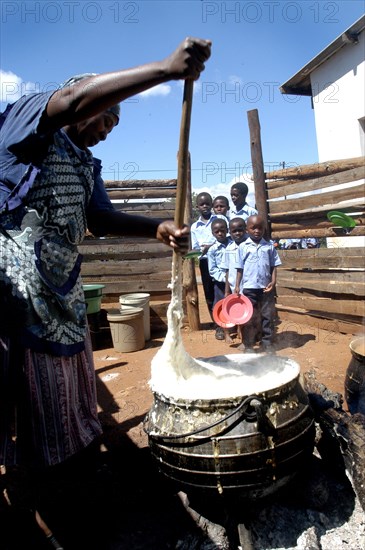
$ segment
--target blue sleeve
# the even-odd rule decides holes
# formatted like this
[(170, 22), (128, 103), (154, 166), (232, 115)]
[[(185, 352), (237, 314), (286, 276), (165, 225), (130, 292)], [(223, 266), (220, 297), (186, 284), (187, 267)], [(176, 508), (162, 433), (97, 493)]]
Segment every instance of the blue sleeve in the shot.
[(215, 249), (214, 245), (207, 251), (208, 267), (209, 273), (212, 278), (217, 281), (220, 281), (222, 278), (222, 272), (219, 268), (217, 264), (216, 247)]
[(40, 134), (39, 131), (39, 124), (50, 98), (54, 93), (54, 91), (45, 93), (28, 95), (21, 98), (13, 105), (1, 129), (0, 136), (0, 157), (3, 159), (9, 156), (13, 155), (23, 164), (27, 165), (32, 163), (36, 163), (38, 159), (43, 158), (45, 150), (49, 143), (49, 136)]
[(104, 182), (101, 176), (102, 165), (100, 160), (94, 157), (93, 159), (94, 167), (94, 189), (87, 208), (87, 216), (94, 214), (100, 211), (115, 211), (114, 207), (108, 195), (104, 185)]
[(270, 259), (270, 263), (271, 267), (273, 267), (280, 266), (282, 263), (278, 253), (275, 247), (272, 246), (271, 249)]
[(196, 223), (194, 222), (191, 226), (190, 230), (191, 238), (191, 243), (192, 249), (200, 249), (200, 245), (197, 238), (196, 233)]

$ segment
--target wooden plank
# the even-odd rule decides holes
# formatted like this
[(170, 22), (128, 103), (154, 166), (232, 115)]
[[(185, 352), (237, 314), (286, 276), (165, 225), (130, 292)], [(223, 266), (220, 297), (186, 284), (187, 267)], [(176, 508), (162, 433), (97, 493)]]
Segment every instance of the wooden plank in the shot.
[(177, 184), (177, 179), (149, 180), (107, 180), (103, 182), (107, 190), (110, 189), (114, 189), (118, 188), (127, 189), (150, 187), (161, 188), (172, 187), (176, 188)]
[(154, 213), (158, 217), (165, 211), (173, 212), (175, 207), (173, 202), (169, 201), (147, 202), (140, 202), (136, 203), (127, 201), (123, 203), (113, 203), (114, 208), (120, 211), (124, 211), (126, 213), (134, 214), (140, 211), (149, 211)]
[(329, 281), (313, 278), (308, 278), (306, 274), (299, 279), (294, 279), (283, 276), (280, 272), (280, 288), (303, 289), (311, 289), (312, 293), (323, 292), (333, 294), (339, 294), (345, 298), (348, 294), (365, 298), (365, 283), (345, 282), (338, 280)]
[(130, 214), (137, 215), (149, 218), (157, 218), (161, 220), (172, 219), (174, 218), (174, 211), (172, 210), (150, 211), (152, 210), (147, 208), (142, 205), (140, 210), (136, 209), (132, 211), (126, 211), (122, 207), (121, 209), (117, 203), (115, 206), (117, 211), (125, 211), (125, 213)]
[(300, 284), (304, 278), (309, 281), (313, 280), (314, 281), (319, 280), (327, 282), (331, 284), (335, 284), (339, 282), (349, 284), (355, 283), (365, 285), (365, 270), (353, 271), (325, 270), (325, 268), (317, 270), (309, 269), (303, 271), (286, 269), (285, 266), (279, 266), (280, 280), (284, 278), (287, 280), (296, 281)]
[[(364, 269), (364, 249), (361, 247), (346, 248), (332, 247), (330, 248), (302, 249), (296, 250), (279, 250), (279, 255), (284, 268), (317, 269), (332, 269), (355, 268)], [(282, 266), (277, 269), (282, 269)]]
[(313, 237), (319, 238), (328, 237), (332, 237), (365, 236), (365, 226), (353, 227), (348, 233), (343, 229), (334, 227), (326, 229), (325, 228), (319, 229), (312, 229), (308, 228), (304, 230), (291, 230), (290, 232), (286, 231), (272, 231), (271, 236), (274, 239), (297, 238), (302, 239), (300, 238)]
[(346, 299), (346, 295), (352, 294), (356, 296), (361, 296), (365, 298), (365, 275), (363, 271), (359, 272), (345, 272), (333, 271), (328, 273), (324, 271), (316, 272), (304, 271), (288, 271), (284, 269), (280, 269), (278, 273), (278, 288), (288, 288), (300, 290), (309, 289), (312, 293), (319, 292), (325, 292), (333, 294), (342, 294)]
[(307, 323), (309, 318), (309, 325), (314, 326), (329, 332), (349, 334), (357, 335), (356, 334), (363, 330), (363, 325), (348, 316), (339, 317), (328, 313), (314, 312), (310, 312), (296, 308), (292, 308), (288, 306), (282, 306), (278, 305), (277, 308), (279, 319), (283, 322), (291, 322), (300, 324)]
[[(94, 254), (85, 254), (83, 257), (83, 265), (93, 264), (95, 262), (100, 261), (107, 262), (111, 261), (120, 262), (131, 261), (136, 260), (140, 261), (149, 260), (159, 261), (161, 259), (168, 258), (171, 265), (171, 254), (166, 253), (164, 256), (160, 253), (149, 253), (145, 251), (138, 252), (132, 251), (130, 252), (111, 254), (99, 255), (96, 259)], [(122, 265), (120, 263), (119, 272), (122, 268)]]
[[(304, 210), (293, 212), (273, 213), (269, 214), (270, 222), (273, 223), (289, 223), (296, 222), (300, 224), (306, 220), (310, 220), (314, 218), (327, 222), (327, 214), (330, 208), (322, 206), (324, 207), (313, 208), (306, 211)], [(348, 215), (356, 217), (357, 214), (360, 219), (364, 215), (365, 209), (365, 200), (361, 205), (360, 203), (354, 204), (351, 200), (346, 206), (344, 202), (340, 206), (338, 205), (335, 207)]]
[[(311, 192), (321, 189), (327, 188), (331, 186), (356, 181), (365, 178), (365, 172), (364, 167), (361, 167), (337, 173), (322, 177), (314, 178), (316, 179), (301, 180), (285, 185), (277, 186), (277, 182), (267, 182), (268, 194), (269, 199), (277, 198), (298, 193)], [(275, 188), (270, 188), (270, 183), (276, 184)]]
[(112, 258), (113, 255), (131, 253), (143, 253), (151, 255), (154, 254), (157, 256), (172, 256), (172, 252), (169, 247), (153, 239), (149, 240), (137, 239), (120, 239), (107, 238), (103, 239), (96, 239), (84, 240), (82, 244), (78, 247), (81, 254), (83, 254), (85, 259), (87, 255), (92, 255), (95, 259), (99, 259), (97, 255), (100, 255)]
[[(299, 222), (296, 216), (289, 220), (285, 222), (278, 222), (280, 223), (272, 222), (271, 227), (272, 231), (281, 232), (288, 232), (288, 236), (291, 231), (308, 229), (309, 230), (313, 230), (333, 228), (335, 226), (328, 220), (323, 218), (323, 213), (318, 217), (307, 217)], [(352, 215), (357, 225), (361, 226), (365, 226), (365, 217), (363, 212), (362, 215)]]
[(349, 159), (332, 160), (321, 163), (291, 167), (266, 173), (266, 179), (285, 179), (298, 178), (319, 177), (347, 170), (365, 165), (365, 160), (363, 156)]
[[(87, 279), (91, 278), (96, 279), (98, 276), (102, 282), (119, 282), (123, 283), (127, 281), (133, 280), (138, 282), (142, 275), (137, 273), (134, 275), (130, 273), (125, 274), (123, 273), (115, 274), (111, 274), (106, 272), (102, 274), (97, 273), (93, 275), (93, 271), (91, 268), (89, 276), (85, 272), (81, 272), (83, 279)], [(171, 270), (167, 270), (156, 273), (146, 273), (143, 275), (145, 282), (149, 284), (152, 281), (165, 281), (167, 285), (171, 279)], [(90, 265), (93, 266), (93, 264)]]
[(138, 199), (140, 200), (145, 199), (155, 199), (159, 198), (163, 199), (176, 197), (176, 189), (165, 189), (163, 192), (158, 189), (154, 189), (144, 188), (142, 189), (130, 189), (108, 190), (108, 195), (111, 200), (115, 200)]
[[(320, 297), (312, 298), (305, 296), (300, 296), (298, 295), (295, 300), (295, 306), (310, 311), (318, 311), (334, 313), (338, 315), (351, 315), (362, 319), (365, 314), (365, 304), (363, 300), (336, 300), (332, 298), (324, 298)], [(293, 297), (278, 296), (277, 303), (282, 306), (293, 306)]]
[(130, 278), (122, 282), (113, 281), (113, 282), (108, 281), (103, 278), (93, 278), (89, 277), (85, 278), (83, 277), (84, 284), (105, 284), (105, 288), (103, 290), (103, 295), (113, 295), (118, 296), (125, 293), (146, 292), (157, 292), (162, 293), (167, 291), (167, 281), (149, 280), (139, 278), (138, 280), (133, 280)]
[(365, 202), (364, 198), (359, 198), (358, 200), (344, 201), (341, 204), (325, 205), (312, 208), (307, 208), (302, 210), (273, 213), (269, 214), (271, 221), (283, 221), (307, 218), (308, 217), (320, 217), (321, 213), (323, 213), (323, 220), (327, 220), (326, 215), (329, 210), (340, 210), (351, 215), (357, 212), (363, 212), (365, 208)]
[(300, 211), (321, 207), (326, 209), (327, 211), (341, 209), (339, 205), (340, 201), (346, 201), (358, 199), (360, 203), (364, 201), (364, 189), (363, 184), (354, 187), (327, 192), (289, 199), (269, 201), (268, 205), (269, 207), (270, 215), (277, 213)]
[(130, 276), (137, 277), (135, 276), (148, 275), (154, 273), (171, 272), (171, 262), (170, 258), (159, 259), (137, 260), (123, 261), (123, 263), (114, 261), (97, 261), (85, 263), (83, 264), (81, 272), (83, 277), (88, 276), (119, 276), (123, 273), (123, 277)]

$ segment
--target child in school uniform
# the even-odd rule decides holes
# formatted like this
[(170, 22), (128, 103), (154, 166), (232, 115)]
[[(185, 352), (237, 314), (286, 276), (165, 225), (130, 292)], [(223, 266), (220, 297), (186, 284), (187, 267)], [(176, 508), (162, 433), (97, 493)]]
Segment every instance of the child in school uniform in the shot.
[(247, 218), (247, 231), (248, 237), (238, 248), (237, 254), (235, 255), (237, 274), (235, 289), (235, 293), (242, 293), (250, 299), (253, 305), (253, 314), (251, 319), (245, 326), (244, 337), (243, 341), (246, 352), (254, 352), (253, 347), (256, 341), (257, 335), (261, 330), (261, 338), (260, 347), (262, 351), (273, 352), (273, 347), (275, 311), (275, 291), (277, 267), (282, 264), (275, 246), (263, 238), (265, 226), (263, 218), (257, 214)]
[(196, 206), (200, 214), (198, 220), (192, 224), (190, 229), (192, 248), (201, 251), (201, 255), (199, 258), (199, 266), (204, 293), (205, 298), (212, 321), (214, 319), (212, 314), (214, 299), (214, 283), (209, 273), (207, 255), (208, 250), (216, 240), (212, 233), (211, 226), (212, 222), (217, 216), (212, 213), (212, 207), (213, 201), (211, 195), (207, 192), (200, 192), (196, 198)]
[(213, 211), (216, 215), (220, 216), (224, 216), (227, 220), (227, 224), (228, 224), (230, 207), (228, 198), (225, 196), (221, 195), (216, 197), (215, 197), (213, 201)]
[[(222, 261), (222, 268), (225, 272), (225, 297), (235, 292), (237, 274), (236, 265), (236, 256), (239, 245), (244, 241), (246, 234), (246, 225), (244, 220), (238, 217), (230, 220), (229, 225), (229, 232), (231, 237), (231, 241), (227, 246)], [(237, 328), (237, 333), (242, 343), (242, 327), (238, 325)], [(226, 342), (229, 343), (234, 343), (229, 333)], [(244, 345), (242, 344), (237, 348), (240, 349)]]
[[(222, 218), (215, 218), (211, 224), (212, 233), (216, 240), (216, 241), (209, 249), (207, 253), (208, 265), (209, 273), (213, 281), (214, 287), (214, 298), (213, 309), (217, 302), (224, 298), (225, 294), (225, 287), (226, 271), (222, 267), (222, 259), (227, 247), (231, 241), (231, 237), (227, 236), (228, 228), (226, 221)], [(228, 341), (229, 337), (228, 329), (216, 326), (215, 337), (218, 340), (224, 340)]]
[(230, 191), (231, 199), (233, 203), (233, 207), (230, 213), (230, 219), (237, 217), (242, 217), (246, 222), (250, 215), (254, 215), (258, 213), (258, 211), (247, 203), (246, 200), (248, 193), (248, 187), (245, 183), (241, 182), (237, 182), (232, 185)]

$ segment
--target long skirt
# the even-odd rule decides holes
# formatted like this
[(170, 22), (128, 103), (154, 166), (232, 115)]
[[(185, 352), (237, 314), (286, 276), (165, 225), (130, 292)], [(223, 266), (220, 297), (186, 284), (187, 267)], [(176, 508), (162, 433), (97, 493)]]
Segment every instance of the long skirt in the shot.
[(94, 364), (90, 338), (88, 334), (84, 351), (71, 357), (62, 357), (21, 349), (6, 337), (0, 337), (0, 463), (5, 465), (24, 464), (40, 467), (54, 465), (62, 462), (87, 446), (103, 432), (98, 419)]

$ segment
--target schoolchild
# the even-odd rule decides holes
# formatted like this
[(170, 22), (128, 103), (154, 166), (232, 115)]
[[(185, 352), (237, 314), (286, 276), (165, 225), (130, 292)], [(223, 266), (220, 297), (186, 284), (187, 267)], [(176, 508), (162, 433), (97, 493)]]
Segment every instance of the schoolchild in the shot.
[(213, 321), (212, 313), (214, 300), (214, 283), (212, 278), (209, 273), (207, 254), (208, 250), (216, 240), (212, 232), (212, 222), (217, 216), (212, 213), (212, 209), (213, 201), (211, 195), (207, 192), (200, 192), (196, 198), (196, 206), (200, 215), (197, 221), (192, 224), (190, 229), (192, 248), (201, 251), (201, 255), (199, 258), (199, 266), (204, 293), (205, 298), (210, 315)]
[(277, 266), (281, 265), (281, 261), (274, 245), (263, 238), (265, 228), (264, 219), (260, 215), (249, 216), (247, 223), (247, 231), (248, 237), (245, 242), (238, 247), (236, 258), (237, 277), (236, 281), (235, 292), (242, 293), (250, 299), (253, 305), (253, 315), (250, 321), (245, 325), (244, 336), (245, 352), (253, 352), (253, 347), (256, 341), (257, 335), (261, 332), (261, 339), (260, 346), (263, 351), (271, 352), (274, 335), (275, 307), (275, 290), (277, 271)]
[[(225, 287), (226, 271), (222, 267), (222, 259), (225, 251), (232, 239), (228, 236), (227, 237), (228, 227), (226, 221), (221, 218), (215, 218), (212, 222), (211, 227), (212, 233), (216, 240), (216, 241), (209, 249), (207, 254), (209, 273), (213, 280), (214, 288), (214, 296), (213, 309), (215, 304), (224, 298), (225, 294)], [(228, 330), (221, 327), (217, 326), (215, 333), (216, 339), (221, 340), (225, 339), (228, 340), (229, 334)]]
[(228, 224), (229, 217), (229, 213), (230, 207), (228, 198), (225, 196), (221, 195), (216, 197), (215, 197), (213, 201), (213, 212), (217, 215), (222, 215), (226, 217), (227, 218), (227, 222)]
[[(236, 217), (230, 220), (229, 225), (229, 232), (231, 237), (231, 241), (227, 246), (222, 259), (222, 268), (225, 272), (225, 297), (229, 296), (232, 293), (234, 293), (235, 289), (237, 273), (236, 266), (236, 256), (239, 245), (245, 240), (246, 234), (246, 224), (243, 218)], [(242, 343), (242, 327), (237, 325), (237, 334)], [(234, 343), (230, 335), (226, 340), (227, 343)]]
[(257, 214), (259, 212), (254, 208), (247, 204), (246, 200), (248, 193), (248, 187), (245, 183), (241, 182), (237, 182), (232, 185), (230, 191), (231, 199), (234, 205), (230, 213), (230, 219), (238, 217), (242, 217), (246, 221), (249, 216)]

